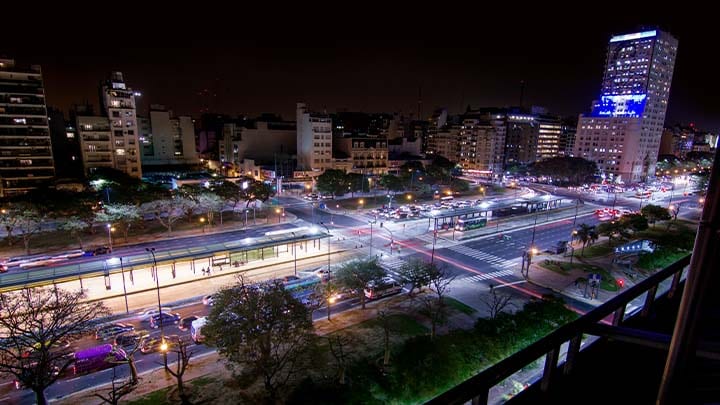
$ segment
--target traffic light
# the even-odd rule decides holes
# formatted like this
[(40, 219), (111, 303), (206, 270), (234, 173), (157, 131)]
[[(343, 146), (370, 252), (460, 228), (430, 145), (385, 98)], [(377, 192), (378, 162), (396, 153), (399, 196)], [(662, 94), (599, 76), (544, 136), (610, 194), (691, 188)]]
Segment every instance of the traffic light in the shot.
[(620, 278), (619, 277), (616, 281), (619, 288), (623, 288), (624, 286), (624, 279)]

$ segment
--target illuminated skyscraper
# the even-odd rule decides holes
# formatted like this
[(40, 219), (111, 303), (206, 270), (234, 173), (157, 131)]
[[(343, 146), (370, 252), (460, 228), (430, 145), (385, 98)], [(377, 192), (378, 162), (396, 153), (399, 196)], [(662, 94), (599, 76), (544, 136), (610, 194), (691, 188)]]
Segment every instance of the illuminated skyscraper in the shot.
[(596, 162), (600, 171), (610, 180), (638, 181), (654, 175), (667, 107), (678, 42), (669, 34), (658, 29), (610, 37), (605, 71), (599, 100), (595, 101), (590, 116), (580, 116), (573, 155)]

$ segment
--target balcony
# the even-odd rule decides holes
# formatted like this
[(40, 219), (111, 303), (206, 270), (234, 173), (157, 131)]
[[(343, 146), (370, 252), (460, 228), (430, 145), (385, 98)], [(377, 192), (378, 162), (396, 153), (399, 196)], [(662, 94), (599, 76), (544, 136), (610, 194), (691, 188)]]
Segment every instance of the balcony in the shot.
[[(582, 403), (597, 403), (588, 399), (587, 395), (597, 395), (597, 391), (607, 391), (612, 398), (627, 399), (627, 389), (618, 389), (617, 383), (634, 386), (633, 382), (608, 380), (601, 389), (594, 380), (574, 381), (585, 388), (564, 384), (564, 391), (555, 386), (561, 376), (571, 376), (581, 360), (585, 362), (584, 353), (594, 347), (592, 343), (581, 348), (584, 335), (609, 336), (618, 341), (653, 344), (657, 347), (667, 347), (669, 342), (656, 333), (628, 328), (629, 323), (624, 319), (629, 302), (641, 298), (643, 303), (637, 317), (647, 317), (653, 310), (658, 289), (667, 288), (667, 298), (676, 298), (684, 270), (690, 262), (690, 255), (649, 277), (574, 321), (559, 328), (545, 337), (431, 400), (429, 404), (460, 404), (470, 401), (474, 404), (495, 403), (502, 394), (497, 387), (507, 379), (524, 369), (531, 368), (539, 358), (545, 358), (538, 381), (525, 392), (521, 393), (512, 403), (553, 403), (573, 403), (573, 399)], [(585, 369), (597, 369), (596, 364), (586, 364)], [(560, 355), (561, 351), (567, 352), (561, 362)], [(611, 326), (602, 322), (609, 317)], [(610, 377), (606, 369), (602, 369), (605, 377)], [(601, 338), (594, 342), (605, 342)], [(617, 364), (610, 367), (623, 367)]]

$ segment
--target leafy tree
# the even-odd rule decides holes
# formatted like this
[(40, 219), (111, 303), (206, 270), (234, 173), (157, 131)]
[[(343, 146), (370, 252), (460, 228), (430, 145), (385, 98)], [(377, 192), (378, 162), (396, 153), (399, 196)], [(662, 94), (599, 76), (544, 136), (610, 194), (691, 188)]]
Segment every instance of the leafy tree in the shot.
[[(241, 189), (239, 185), (233, 182), (229, 181), (224, 181), (217, 185), (216, 185), (211, 188), (212, 192), (219, 196), (225, 201), (229, 201), (233, 203), (233, 212), (239, 203), (239, 202), (244, 200), (244, 196)], [(222, 217), (222, 211), (221, 214)]]
[(443, 183), (447, 183), (450, 182), (454, 167), (457, 166), (453, 162), (444, 157), (436, 155), (433, 159), (432, 163), (426, 168), (427, 175), (438, 180)]
[(183, 217), (185, 207), (189, 205), (194, 205), (193, 201), (177, 197), (173, 199), (166, 199), (153, 201), (144, 205), (141, 209), (144, 212), (152, 215), (167, 229), (169, 233), (172, 232), (172, 225)]
[(269, 404), (279, 401), (278, 394), (296, 374), (305, 370), (307, 363), (306, 352), (313, 339), (313, 327), (308, 309), (292, 296), (279, 281), (259, 287), (245, 285), (241, 278), (239, 284), (222, 290), (218, 293), (204, 330), (208, 343), (215, 345), (220, 353), (228, 359), (232, 368), (239, 375), (239, 382), (248, 387), (258, 379), (262, 381)]
[(3, 336), (0, 346), (0, 373), (14, 375), (17, 380), (35, 393), (37, 404), (43, 405), (47, 404), (44, 392), (51, 385), (71, 366), (73, 360), (65, 350), (59, 349), (62, 343), (73, 339), (90, 328), (95, 319), (109, 315), (109, 310), (100, 302), (87, 302), (83, 291), (67, 291), (56, 288), (37, 288), (0, 294), (0, 327), (3, 331)]
[(362, 192), (366, 190), (369, 191), (370, 187), (368, 179), (365, 175), (357, 173), (348, 173), (347, 177), (351, 193), (358, 192)]
[(539, 176), (546, 176), (550, 177), (554, 180), (558, 180), (562, 182), (566, 182), (573, 185), (577, 185), (581, 184), (596, 173), (597, 167), (595, 163), (579, 157), (555, 157), (536, 162), (529, 168), (530, 173)]
[(581, 241), (582, 245), (581, 256), (584, 255), (584, 249), (589, 242), (593, 239), (593, 234), (595, 234), (594, 226), (583, 223), (578, 226), (577, 233), (577, 239)]
[(14, 237), (13, 233), (16, 229), (21, 219), (19, 214), (23, 212), (28, 205), (24, 203), (20, 203), (18, 204), (14, 203), (3, 206), (0, 210), (0, 223), (4, 228), (7, 234), (6, 238), (9, 246), (12, 246)]
[(323, 193), (330, 194), (334, 197), (337, 195), (344, 195), (348, 190), (349, 179), (344, 171), (333, 169), (324, 170), (324, 173), (317, 177), (317, 189)]
[(648, 229), (648, 223), (647, 218), (640, 214), (626, 214), (620, 218), (620, 223), (624, 224), (625, 228), (633, 231), (634, 232), (644, 231), (644, 230)]
[(70, 217), (62, 220), (58, 225), (58, 229), (69, 232), (71, 235), (77, 239), (80, 247), (80, 249), (84, 249), (82, 238), (82, 232), (86, 230), (89, 226), (87, 222), (81, 220), (77, 217)]
[(30, 251), (30, 242), (33, 237), (42, 231), (42, 223), (44, 222), (44, 218), (40, 214), (36, 207), (28, 205), (21, 211), (16, 212), (15, 214), (17, 218), (16, 229), (20, 231), (20, 236), (23, 241), (26, 256)]
[(223, 223), (222, 210), (225, 204), (225, 202), (222, 198), (215, 194), (210, 192), (204, 192), (198, 196), (197, 201), (197, 206), (207, 212), (208, 225), (212, 225), (214, 221), (214, 214), (216, 211), (220, 213), (220, 225), (224, 224)]
[(467, 181), (457, 178), (453, 177), (450, 181), (450, 187), (453, 192), (465, 192), (469, 190), (470, 188), (469, 184)]
[(413, 291), (417, 288), (420, 292), (423, 287), (429, 285), (431, 276), (432, 276), (431, 264), (420, 259), (410, 259), (399, 268), (398, 273), (401, 283), (411, 285), (408, 295), (413, 296)]
[(379, 283), (386, 274), (385, 270), (379, 266), (377, 259), (366, 259), (348, 262), (341, 266), (335, 273), (336, 279), (339, 285), (346, 289), (351, 290), (356, 292), (360, 298), (362, 309), (365, 309), (365, 297), (364, 290), (369, 282)]
[[(243, 193), (243, 198), (246, 202), (246, 209), (253, 201), (267, 201), (273, 194), (272, 187), (260, 181), (255, 180), (251, 178), (246, 178), (243, 180), (241, 180), (241, 189)], [(243, 188), (246, 181), (247, 181), (247, 188)]]
[(657, 221), (667, 220), (671, 219), (670, 212), (666, 208), (656, 205), (652, 204), (648, 204), (641, 208), (641, 214), (646, 217), (648, 222), (653, 224)]
[(201, 208), (200, 197), (206, 191), (205, 188), (198, 184), (184, 184), (176, 189), (173, 193), (177, 201), (182, 201), (182, 209), (186, 218), (188, 223), (192, 224), (196, 209)]
[(622, 237), (626, 236), (626, 225), (619, 221), (601, 222), (597, 227), (597, 234), (608, 237), (608, 243), (611, 247), (613, 238), (618, 237)]
[(95, 216), (95, 222), (102, 223), (109, 223), (113, 224), (119, 228), (123, 234), (126, 244), (128, 240), (128, 234), (132, 226), (136, 224), (142, 220), (142, 215), (139, 207), (129, 204), (116, 203), (105, 205), (102, 211), (97, 212)]
[(382, 176), (380, 180), (380, 184), (388, 190), (394, 192), (403, 191), (403, 184), (402, 180), (398, 177), (390, 174), (387, 174)]

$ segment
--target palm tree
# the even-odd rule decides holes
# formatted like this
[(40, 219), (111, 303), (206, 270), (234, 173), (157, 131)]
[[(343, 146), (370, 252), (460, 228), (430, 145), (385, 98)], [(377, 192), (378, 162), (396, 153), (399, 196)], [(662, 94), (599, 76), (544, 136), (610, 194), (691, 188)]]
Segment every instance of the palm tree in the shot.
[(583, 223), (578, 226), (577, 232), (577, 238), (582, 242), (582, 246), (581, 255), (582, 257), (584, 254), (584, 249), (588, 243), (593, 239), (597, 239), (597, 235), (594, 230), (594, 227)]

